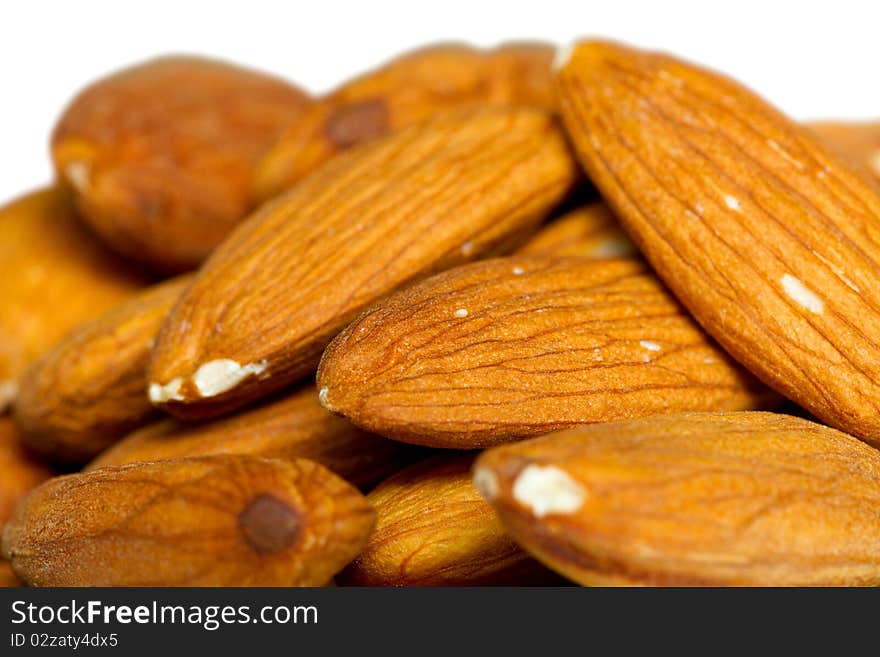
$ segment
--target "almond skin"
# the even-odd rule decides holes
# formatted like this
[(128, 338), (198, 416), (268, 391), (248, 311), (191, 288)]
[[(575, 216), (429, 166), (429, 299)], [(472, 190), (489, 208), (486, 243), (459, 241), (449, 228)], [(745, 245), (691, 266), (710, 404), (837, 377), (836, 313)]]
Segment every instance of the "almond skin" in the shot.
[(251, 194), (253, 168), (284, 129), (297, 120), (308, 102), (303, 92), (284, 81), (257, 72), (209, 59), (171, 56), (144, 62), (99, 80), (80, 93), (61, 116), (52, 136), (52, 155), (58, 175), (74, 192), (79, 206), (90, 225), (107, 243), (124, 255), (163, 271), (177, 272), (195, 267), (256, 204)]
[(327, 160), (347, 148), (420, 122), (437, 113), (465, 107), (483, 105), (519, 105), (550, 109), (555, 105), (551, 68), (554, 49), (549, 45), (538, 43), (517, 43), (486, 51), (459, 44), (438, 44), (407, 53), (344, 84), (338, 89), (314, 103), (299, 121), (295, 122), (260, 163), (255, 176), (256, 196), (268, 199), (289, 188)]
[(324, 347), (342, 327), (377, 299), (421, 276), (492, 253), (509, 251), (522, 241), (565, 195), (576, 180), (576, 169), (552, 117), (536, 110), (498, 108), (445, 115), (352, 150), (334, 159), (285, 195), (262, 207), (221, 246), (198, 274), (162, 327), (150, 364), (151, 397), (155, 404), (180, 417), (203, 417), (223, 413), (313, 373)]
[(152, 344), (164, 318), (191, 280), (188, 275), (149, 288), (103, 316), (78, 328), (35, 364), (21, 377), (15, 409), (15, 421), (28, 448), (54, 461), (85, 463), (126, 434), (149, 421), (157, 413), (147, 398), (146, 368)]
[(816, 122), (808, 124), (808, 127), (818, 134), (827, 144), (849, 159), (852, 163), (866, 168), (871, 175), (880, 181), (880, 121), (868, 121), (864, 122)]
[(88, 466), (89, 470), (103, 466), (218, 454), (237, 454), (281, 458), (307, 458), (320, 463), (345, 479), (362, 488), (367, 488), (395, 472), (415, 458), (415, 451), (399, 443), (360, 430), (343, 418), (333, 415), (319, 405), (314, 385), (310, 383), (256, 407), (243, 410), (236, 414), (203, 423), (183, 423), (169, 418), (136, 431), (107, 450)]
[(17, 379), (27, 367), (73, 328), (96, 317), (131, 296), (147, 282), (145, 278), (107, 250), (84, 229), (76, 216), (68, 195), (61, 189), (44, 189), (24, 196), (0, 208), (0, 363), (0, 413), (16, 398)]
[(639, 255), (637, 249), (622, 229), (608, 206), (600, 201), (570, 211), (548, 223), (517, 251), (517, 255), (527, 255), (594, 258), (598, 259), (632, 257)]
[(514, 538), (547, 565), (585, 585), (728, 586), (818, 586), (873, 585), (880, 583), (880, 518), (880, 453), (847, 434), (802, 419), (769, 413), (710, 413), (674, 415), (584, 427), (490, 450), (477, 459), (474, 479)]
[(564, 120), (587, 172), (656, 271), (696, 319), (732, 355), (761, 379), (826, 423), (880, 446), (880, 194), (876, 185), (827, 148), (812, 130), (795, 123), (736, 82), (676, 59), (602, 42), (583, 42), (575, 48), (557, 77)]
[(527, 555), (504, 531), (490, 506), (482, 499), (471, 481), (470, 472), (474, 456), (453, 454), (434, 457), (407, 467), (381, 484), (367, 496), (377, 515), (377, 524), (362, 554), (336, 578), (342, 585), (382, 586), (552, 585), (560, 583), (560, 578)]
[(17, 504), (30, 490), (52, 476), (51, 471), (24, 451), (20, 441), (20, 437), (9, 417), (0, 416), (0, 529), (7, 522)]
[(32, 586), (321, 586), (360, 552), (374, 523), (374, 512), (359, 492), (315, 462), (300, 459), (279, 460), (242, 456), (216, 456), (113, 467), (53, 479), (32, 492), (19, 506), (3, 532), (3, 554), (19, 577)]
[(642, 263), (636, 260), (604, 260), (511, 257), (476, 263), (447, 271), (386, 299), (347, 327), (326, 350), (317, 375), (324, 405), (366, 429), (403, 441), (435, 447), (467, 449), (480, 448), (582, 424), (680, 411), (749, 409), (768, 405), (775, 396), (728, 358), (691, 320)]

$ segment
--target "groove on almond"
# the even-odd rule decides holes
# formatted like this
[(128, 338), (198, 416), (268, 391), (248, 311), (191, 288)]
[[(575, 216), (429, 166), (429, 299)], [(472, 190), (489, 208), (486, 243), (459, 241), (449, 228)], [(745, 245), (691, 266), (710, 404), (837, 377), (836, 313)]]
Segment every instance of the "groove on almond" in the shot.
[(767, 407), (777, 397), (737, 365), (704, 334), (639, 260), (560, 259), (517, 256), (469, 264), (437, 275), (385, 299), (348, 326), (328, 347), (319, 367), (318, 382), (324, 406), (347, 417), (357, 425), (399, 440), (436, 447), (474, 449), (581, 424), (687, 410), (736, 410)]
[(582, 427), (488, 450), (476, 460), (474, 480), (515, 540), (546, 565), (584, 585), (718, 586), (831, 586), (880, 584), (880, 518), (880, 452), (837, 430), (791, 416), (754, 412), (732, 413), (686, 413)]
[(668, 56), (644, 52), (596, 40), (580, 44), (557, 76), (562, 114), (586, 170), (656, 271), (692, 314), (725, 349), (762, 380), (827, 423), (880, 446), (880, 194), (874, 182), (828, 149), (813, 131), (795, 123), (744, 87), (722, 76)]
[(181, 417), (204, 417), (226, 412), (313, 373), (323, 348), (346, 323), (377, 299), (415, 279), (459, 263), (516, 247), (558, 203), (576, 182), (576, 168), (552, 116), (537, 110), (499, 108), (447, 114), (352, 150), (331, 161), (285, 195), (264, 206), (232, 235), (203, 267), (163, 325), (151, 360), (149, 377), (152, 402)]

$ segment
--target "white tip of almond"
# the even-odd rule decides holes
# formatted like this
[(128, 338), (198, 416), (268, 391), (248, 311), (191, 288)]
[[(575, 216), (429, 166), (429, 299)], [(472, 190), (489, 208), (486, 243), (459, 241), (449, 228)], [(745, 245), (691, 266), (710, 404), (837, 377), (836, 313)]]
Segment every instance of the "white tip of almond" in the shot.
[(478, 491), (486, 501), (491, 502), (497, 497), (499, 488), (498, 480), (495, 474), (491, 471), (484, 468), (479, 468), (474, 471), (473, 478), (473, 482)]
[(559, 71), (565, 67), (571, 58), (578, 44), (579, 43), (575, 41), (564, 46), (557, 48), (552, 65), (554, 71)]
[(334, 410), (330, 404), (328, 398), (329, 392), (329, 388), (325, 386), (321, 388), (318, 393), (318, 399), (321, 406), (327, 410), (333, 412)]
[(581, 507), (586, 497), (585, 491), (568, 473), (552, 465), (544, 466), (532, 464), (525, 467), (518, 475), (512, 489), (513, 497), (521, 504), (529, 508), (535, 516), (542, 517), (548, 514), (566, 514), (575, 512)]
[(74, 161), (67, 164), (64, 168), (64, 174), (68, 181), (77, 191), (82, 192), (88, 189), (90, 182), (90, 168), (87, 163), (79, 161)]
[(265, 371), (268, 365), (265, 360), (244, 365), (230, 359), (217, 359), (203, 364), (198, 368), (193, 376), (193, 383), (202, 397), (212, 397), (228, 391), (235, 387), (249, 376), (258, 375)]
[(183, 381), (180, 377), (176, 377), (166, 384), (150, 383), (148, 391), (149, 400), (154, 404), (158, 404), (173, 400), (180, 401), (184, 399), (180, 393)]
[(0, 382), (0, 414), (13, 403), (18, 393), (18, 385), (16, 381), (12, 380), (7, 380)]

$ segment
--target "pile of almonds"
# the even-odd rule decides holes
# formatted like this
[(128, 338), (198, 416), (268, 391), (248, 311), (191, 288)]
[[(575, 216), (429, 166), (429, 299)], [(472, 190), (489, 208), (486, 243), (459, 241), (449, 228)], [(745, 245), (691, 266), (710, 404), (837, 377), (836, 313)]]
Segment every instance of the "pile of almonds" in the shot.
[(880, 123), (799, 125), (733, 80), (678, 59), (603, 41), (582, 41), (563, 51), (541, 43), (510, 43), (487, 51), (450, 43), (414, 50), (315, 99), (286, 81), (217, 61), (170, 56), (121, 71), (88, 87), (64, 110), (50, 141), (58, 182), (0, 208), (0, 524), (3, 528), (0, 584), (209, 586), (438, 585), (879, 585), (880, 565)]

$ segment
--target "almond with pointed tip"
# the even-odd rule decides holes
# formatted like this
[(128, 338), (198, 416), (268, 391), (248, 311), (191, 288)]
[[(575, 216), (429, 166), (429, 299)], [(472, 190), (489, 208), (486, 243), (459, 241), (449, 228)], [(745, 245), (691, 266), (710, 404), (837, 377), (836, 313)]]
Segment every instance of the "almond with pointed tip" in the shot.
[(475, 480), (511, 535), (535, 556), (559, 572), (585, 585), (741, 586), (831, 586), (880, 584), (880, 517), (880, 452), (837, 430), (794, 417), (768, 413), (690, 413), (589, 426), (489, 450), (475, 464)]
[(89, 470), (110, 465), (219, 454), (241, 454), (278, 458), (306, 458), (320, 463), (348, 481), (362, 488), (368, 488), (414, 460), (420, 452), (405, 445), (358, 429), (345, 419), (330, 413), (319, 404), (314, 384), (308, 383), (293, 391), (283, 393), (258, 406), (246, 408), (235, 414), (202, 423), (189, 423), (166, 419), (137, 430), (105, 451), (88, 466)]
[(367, 496), (377, 513), (377, 524), (363, 552), (337, 578), (342, 585), (387, 586), (555, 585), (560, 583), (560, 578), (530, 557), (504, 532), (491, 507), (481, 497), (471, 482), (472, 455), (444, 454), (409, 466), (382, 483)]
[(551, 69), (553, 47), (542, 43), (513, 43), (485, 51), (461, 44), (449, 43), (429, 46), (405, 54), (348, 82), (318, 101), (284, 134), (261, 162), (255, 174), (256, 196), (268, 199), (289, 188), (327, 160), (346, 149), (419, 122), (435, 114), (464, 107), (483, 105), (520, 105), (551, 109), (554, 105)]
[(20, 379), (18, 397), (15, 408), (15, 421), (28, 448), (52, 460), (79, 463), (88, 461), (127, 433), (149, 421), (157, 413), (147, 397), (146, 367), (153, 342), (163, 320), (193, 277), (185, 275), (146, 289), (128, 301), (99, 318), (76, 329), (29, 369)]
[(435, 447), (469, 449), (484, 447), (582, 424), (680, 411), (753, 409), (773, 404), (775, 396), (723, 353), (699, 328), (639, 260), (560, 259), (516, 256), (471, 264), (444, 272), (387, 298), (349, 325), (328, 347), (319, 367), (318, 382), (325, 406), (364, 428), (399, 440)]
[(33, 491), (18, 507), (3, 533), (3, 554), (19, 577), (31, 586), (321, 586), (360, 552), (374, 524), (374, 513), (360, 492), (317, 463), (303, 459), (283, 460), (227, 455), (108, 467), (53, 479)]
[(601, 259), (608, 258), (638, 257), (638, 250), (622, 229), (607, 205), (600, 201), (574, 209), (549, 222), (544, 226), (517, 251), (518, 255), (530, 255), (565, 257), (580, 257)]
[(813, 131), (794, 122), (735, 81), (671, 57), (604, 42), (590, 41), (577, 45), (557, 75), (560, 102), (565, 122), (585, 169), (658, 274), (707, 332), (754, 374), (828, 424), (880, 446), (880, 193), (875, 183), (829, 149)]
[(75, 193), (78, 205), (92, 228), (115, 250), (161, 271), (182, 272), (199, 264), (256, 204), (251, 194), (253, 168), (283, 130), (296, 121), (309, 101), (303, 92), (287, 82), (256, 71), (205, 58), (169, 56), (140, 63), (96, 81), (79, 94), (61, 116), (52, 136), (52, 155), (58, 175)]
[(147, 279), (105, 248), (80, 224), (67, 193), (57, 188), (49, 188), (27, 194), (0, 208), (0, 363), (0, 413), (17, 397), (17, 379), (28, 366), (75, 327), (98, 316), (131, 296), (147, 283)]
[(497, 108), (447, 114), (352, 150), (332, 160), (285, 195), (263, 206), (222, 245), (200, 271), (162, 327), (150, 364), (151, 400), (180, 417), (204, 417), (229, 411), (313, 373), (326, 343), (360, 312), (387, 293), (438, 270), (490, 254), (509, 251), (525, 239), (576, 183), (576, 168), (552, 116), (538, 110)]

